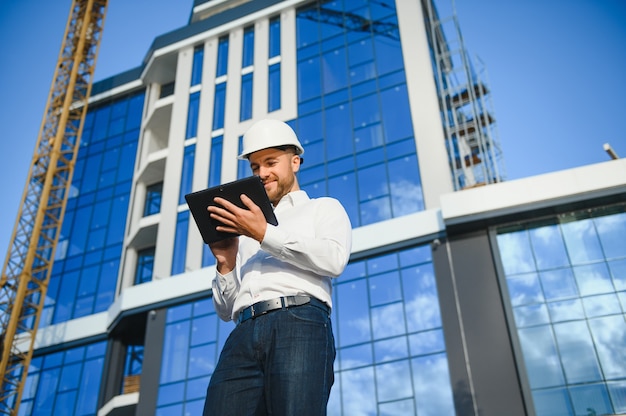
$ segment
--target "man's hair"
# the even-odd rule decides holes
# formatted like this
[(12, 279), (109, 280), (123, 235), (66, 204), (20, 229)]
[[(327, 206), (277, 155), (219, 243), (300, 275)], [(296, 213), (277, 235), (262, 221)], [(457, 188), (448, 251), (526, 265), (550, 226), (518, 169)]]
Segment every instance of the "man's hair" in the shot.
[(294, 154), (294, 155), (297, 154), (297, 150), (295, 146), (291, 145), (282, 145), (280, 146), (276, 146), (275, 148), (282, 151), (287, 151)]
[[(275, 148), (282, 151), (288, 152), (294, 155), (298, 155), (298, 150), (296, 146), (292, 145), (283, 145), (279, 146), (276, 146)], [(300, 164), (302, 165), (304, 160), (301, 156), (300, 159)]]

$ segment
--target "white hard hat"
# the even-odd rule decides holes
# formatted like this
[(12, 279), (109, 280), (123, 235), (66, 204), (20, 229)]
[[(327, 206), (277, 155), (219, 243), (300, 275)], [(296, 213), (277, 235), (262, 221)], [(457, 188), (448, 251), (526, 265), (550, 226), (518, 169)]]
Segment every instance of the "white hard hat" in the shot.
[(263, 119), (253, 124), (245, 133), (243, 137), (243, 148), (242, 152), (237, 159), (248, 159), (250, 154), (263, 149), (285, 146), (294, 146), (298, 155), (305, 152), (293, 129), (286, 123), (278, 120), (270, 119)]

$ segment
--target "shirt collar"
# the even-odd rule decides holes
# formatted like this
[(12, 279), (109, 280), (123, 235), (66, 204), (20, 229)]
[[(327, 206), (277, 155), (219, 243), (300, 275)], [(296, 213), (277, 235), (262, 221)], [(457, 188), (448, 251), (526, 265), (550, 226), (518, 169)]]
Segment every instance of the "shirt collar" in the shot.
[(282, 197), (281, 199), (276, 207), (277, 208), (284, 205), (295, 206), (300, 204), (309, 200), (307, 193), (303, 190), (296, 190), (298, 191), (293, 191)]

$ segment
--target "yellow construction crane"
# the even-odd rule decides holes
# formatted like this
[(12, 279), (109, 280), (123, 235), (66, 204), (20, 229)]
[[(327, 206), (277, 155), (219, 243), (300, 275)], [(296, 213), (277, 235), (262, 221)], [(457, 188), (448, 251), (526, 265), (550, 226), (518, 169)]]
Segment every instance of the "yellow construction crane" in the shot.
[(35, 344), (35, 338), (43, 308), (66, 205), (93, 80), (93, 76), (107, 7), (107, 0), (73, 0), (61, 49), (38, 138), (0, 281), (0, 321), (1, 325), (0, 344), (1, 357), (0, 414), (17, 415)]

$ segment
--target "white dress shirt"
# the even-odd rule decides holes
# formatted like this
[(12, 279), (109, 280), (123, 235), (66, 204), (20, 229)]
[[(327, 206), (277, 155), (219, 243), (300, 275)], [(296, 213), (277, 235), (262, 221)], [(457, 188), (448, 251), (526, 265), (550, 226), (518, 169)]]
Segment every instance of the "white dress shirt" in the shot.
[(305, 191), (299, 190), (285, 195), (279, 202), (274, 211), (278, 221), (277, 227), (269, 224), (262, 242), (243, 236), (239, 236), (239, 249), (237, 257), (237, 264), (234, 270), (224, 275), (217, 273), (213, 282), (213, 301), (218, 314), (224, 321), (236, 320), (241, 310), (257, 302), (268, 300), (283, 296), (300, 295), (307, 295), (315, 297), (332, 307), (331, 292), (331, 278), (338, 277), (343, 271), (349, 259), (351, 248), (351, 226), (349, 218), (343, 206), (335, 199), (327, 197), (310, 199)]

